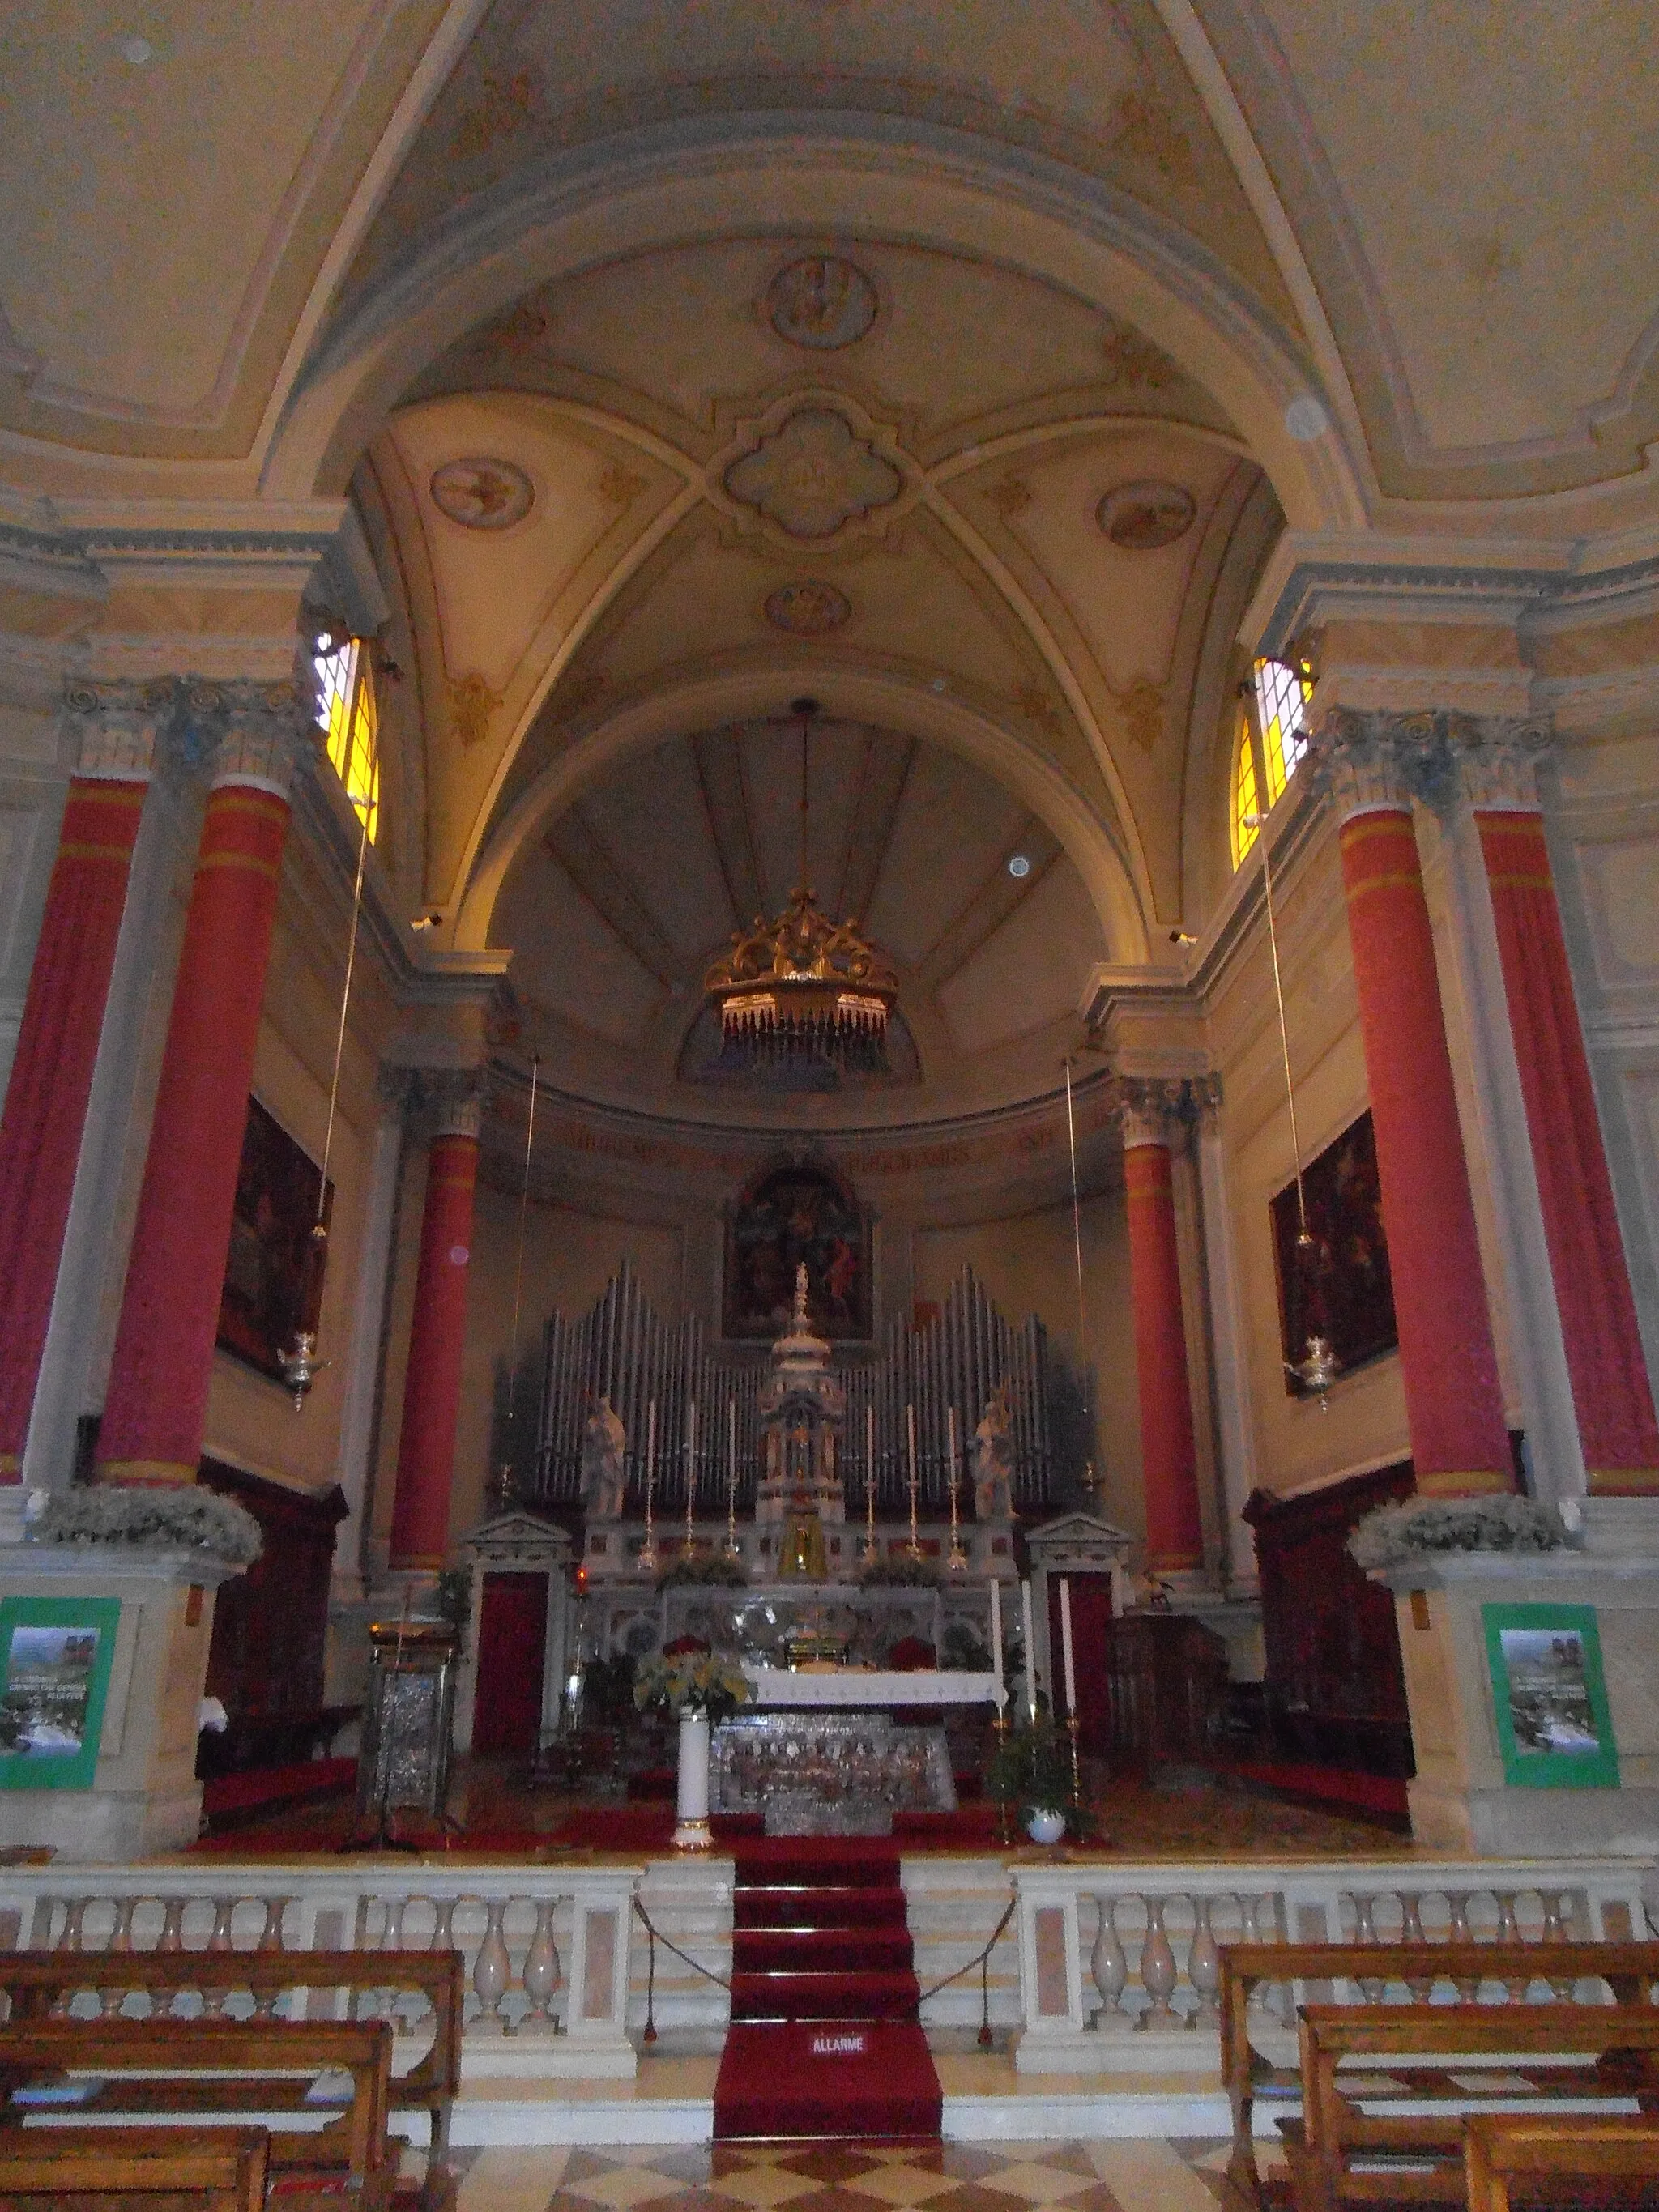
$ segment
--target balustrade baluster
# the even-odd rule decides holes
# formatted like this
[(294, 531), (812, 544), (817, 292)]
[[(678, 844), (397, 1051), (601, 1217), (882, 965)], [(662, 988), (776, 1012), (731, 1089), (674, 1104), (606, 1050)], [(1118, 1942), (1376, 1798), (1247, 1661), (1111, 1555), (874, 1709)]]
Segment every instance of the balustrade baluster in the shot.
[[(116, 1955), (130, 1954), (132, 1949), (131, 1924), (138, 1899), (131, 1895), (116, 1900), (114, 1922), (106, 1949), (109, 1954)], [(105, 1987), (98, 1992), (101, 2014), (111, 2016), (118, 2015), (125, 2002), (125, 1991), (118, 1987)]]
[(1164, 1924), (1164, 1899), (1149, 1896), (1144, 1899), (1147, 1922), (1140, 1962), (1140, 1979), (1151, 2002), (1136, 2023), (1139, 2029), (1181, 2026), (1181, 2019), (1169, 2002), (1177, 1978), (1176, 1960)]
[[(1493, 1894), (1498, 1909), (1498, 1921), (1496, 1936), (1497, 1942), (1509, 1944), (1521, 1940), (1515, 1908), (1516, 1892), (1494, 1890)], [(1504, 1984), (1506, 1992), (1512, 2002), (1518, 2002), (1525, 1997), (1531, 1977), (1524, 1974), (1506, 1977)]]
[[(1473, 1940), (1468, 1916), (1470, 1892), (1449, 1890), (1445, 1892), (1449, 1914), (1449, 1942), (1465, 1945)], [(1460, 2002), (1472, 2003), (1477, 2000), (1480, 1977), (1463, 1975), (1454, 1978)]]
[[(1427, 1939), (1421, 1916), (1421, 1898), (1419, 1893), (1400, 1892), (1402, 1915), (1401, 1943), (1407, 1946), (1426, 1947)], [(1428, 2002), (1432, 1989), (1432, 1979), (1431, 1976), (1407, 1976), (1406, 1984), (1415, 2002)]]
[[(1540, 1889), (1539, 1893), (1543, 1915), (1541, 1942), (1544, 1946), (1562, 1943), (1569, 1939), (1563, 1907), (1565, 1893), (1559, 1889)], [(1572, 1999), (1575, 1984), (1570, 1977), (1553, 1975), (1548, 1978), (1552, 1993), (1558, 2002), (1567, 2002)]]
[(530, 2010), (519, 2025), (520, 2032), (544, 2029), (552, 2033), (557, 2027), (550, 2006), (560, 1983), (561, 1964), (551, 1931), (556, 1900), (537, 1899), (535, 1931), (525, 1961), (522, 1978), (524, 1989), (530, 2000)]
[[(1353, 1941), (1358, 1944), (1374, 1945), (1378, 1941), (1374, 1916), (1376, 1899), (1373, 1894), (1352, 1893), (1356, 1918)], [(1385, 1980), (1374, 1977), (1357, 1978), (1357, 1984), (1368, 2003), (1380, 2004), (1386, 1988)]]
[(54, 1949), (73, 1954), (82, 1951), (82, 1924), (86, 1910), (91, 1900), (84, 1897), (65, 1899), (65, 1922)]
[(181, 1952), (183, 1948), (182, 1923), (186, 1905), (185, 1899), (175, 1896), (164, 1899), (163, 1925), (156, 1947), (158, 1952), (167, 1954)]
[(1219, 1982), (1218, 1949), (1211, 1924), (1211, 1900), (1198, 1893), (1192, 1893), (1195, 1924), (1188, 1957), (1188, 1977), (1200, 2002), (1187, 2024), (1190, 2027), (1218, 2026), (1219, 2015), (1215, 1999)]
[[(214, 1899), (215, 1918), (206, 1948), (210, 1954), (226, 1954), (234, 1951), (232, 1923), (237, 1899), (221, 1898)], [(203, 2018), (222, 2021), (227, 2015), (228, 1990), (208, 1987), (203, 1990)]]
[(505, 2024), (501, 2014), (501, 2004), (510, 1981), (511, 1960), (501, 1928), (507, 1903), (500, 1900), (486, 1904), (487, 1926), (474, 1964), (472, 1981), (482, 2009), (479, 2017), (472, 2025), (475, 2029), (500, 2032)]
[(1127, 1961), (1115, 1924), (1115, 1901), (1109, 1896), (1096, 1894), (1095, 1900), (1099, 1919), (1091, 1956), (1091, 1975), (1103, 2002), (1095, 2025), (1104, 2013), (1121, 2012), (1121, 1998), (1127, 1979)]

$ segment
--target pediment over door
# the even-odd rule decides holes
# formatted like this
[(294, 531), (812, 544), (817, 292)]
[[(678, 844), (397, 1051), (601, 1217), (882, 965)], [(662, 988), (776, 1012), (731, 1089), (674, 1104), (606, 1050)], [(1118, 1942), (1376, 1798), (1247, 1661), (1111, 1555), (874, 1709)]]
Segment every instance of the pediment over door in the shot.
[(568, 1565), (572, 1548), (569, 1535), (559, 1523), (523, 1509), (508, 1509), (479, 1523), (461, 1541), (459, 1549), (471, 1565), (488, 1565), (551, 1570), (562, 1569)]
[(1123, 1565), (1136, 1540), (1131, 1534), (1099, 1516), (1083, 1511), (1066, 1512), (1030, 1531), (1026, 1540), (1034, 1567), (1049, 1573), (1073, 1571), (1108, 1571)]

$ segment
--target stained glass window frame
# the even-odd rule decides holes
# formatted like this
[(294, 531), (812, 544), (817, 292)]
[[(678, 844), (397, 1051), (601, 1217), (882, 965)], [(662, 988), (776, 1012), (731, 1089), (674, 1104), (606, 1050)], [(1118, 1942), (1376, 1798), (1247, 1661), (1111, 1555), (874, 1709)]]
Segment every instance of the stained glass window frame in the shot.
[(353, 636), (337, 641), (325, 635), (316, 641), (313, 655), (319, 686), (317, 725), (324, 732), (327, 755), (371, 843), (376, 841), (380, 822), (380, 786), (378, 714), (371, 657), (365, 640)]

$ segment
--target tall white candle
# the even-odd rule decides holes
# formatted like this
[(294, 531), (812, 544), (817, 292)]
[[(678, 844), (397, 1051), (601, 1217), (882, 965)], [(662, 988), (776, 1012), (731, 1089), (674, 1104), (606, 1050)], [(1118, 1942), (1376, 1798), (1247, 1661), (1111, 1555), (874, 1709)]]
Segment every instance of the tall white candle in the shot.
[(906, 1408), (908, 1462), (908, 1480), (914, 1490), (917, 1480), (915, 1418), (914, 1404), (908, 1404)]
[(1077, 1703), (1069, 1578), (1061, 1577), (1060, 1583), (1064, 1680), (1068, 1717), (1076, 1717)]
[(1021, 1584), (1022, 1610), (1027, 1699), (1030, 1720), (1034, 1724), (1036, 1717), (1036, 1683), (1031, 1587), (1029, 1577), (1023, 1580)]
[(727, 1450), (728, 1464), (728, 1483), (734, 1492), (737, 1480), (737, 1428), (735, 1400), (728, 1396)]
[(990, 1632), (992, 1650), (992, 1665), (995, 1685), (995, 1701), (998, 1711), (1001, 1711), (1006, 1700), (1006, 1692), (1004, 1686), (1001, 1608), (999, 1580), (994, 1577), (990, 1583)]
[(657, 1410), (653, 1397), (648, 1404), (646, 1464), (646, 1481), (648, 1494), (653, 1484), (656, 1446), (656, 1429)]
[(696, 1457), (697, 1412), (696, 1400), (688, 1401), (686, 1446), (686, 1545), (689, 1551), (691, 1544), (696, 1479)]

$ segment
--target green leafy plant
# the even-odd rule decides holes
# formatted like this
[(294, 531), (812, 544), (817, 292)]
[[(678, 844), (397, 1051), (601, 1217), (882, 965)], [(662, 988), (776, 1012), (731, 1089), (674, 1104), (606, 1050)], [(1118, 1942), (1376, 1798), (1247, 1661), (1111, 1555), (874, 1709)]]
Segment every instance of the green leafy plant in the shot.
[(1069, 1831), (1079, 1833), (1088, 1825), (1085, 1811), (1073, 1792), (1069, 1742), (1048, 1714), (1041, 1711), (1035, 1723), (1022, 1723), (1011, 1728), (1002, 1737), (984, 1771), (984, 1792), (993, 1802), (1015, 1808), (1022, 1822), (1035, 1810), (1057, 1810), (1065, 1814)]
[(676, 1587), (696, 1586), (739, 1588), (747, 1586), (748, 1577), (741, 1561), (724, 1551), (677, 1557), (658, 1575), (656, 1587), (659, 1589)]
[(649, 1656), (638, 1663), (634, 1681), (634, 1702), (641, 1711), (663, 1707), (678, 1715), (688, 1711), (706, 1711), (712, 1723), (724, 1718), (753, 1698), (753, 1688), (736, 1662), (728, 1656), (706, 1650), (683, 1650)]
[(1439, 1501), (1415, 1498), (1374, 1509), (1358, 1522), (1346, 1540), (1349, 1553), (1362, 1569), (1382, 1568), (1424, 1556), (1455, 1553), (1544, 1553), (1560, 1547), (1565, 1539), (1559, 1516), (1534, 1500), (1508, 1494)]
[(445, 1569), (435, 1578), (435, 1602), (440, 1616), (460, 1632), (465, 1629), (471, 1616), (471, 1577), (465, 1569)]
[(946, 1622), (942, 1633), (940, 1650), (941, 1664), (948, 1669), (972, 1672), (990, 1672), (992, 1662), (988, 1646), (981, 1641), (969, 1623), (957, 1618)]
[(938, 1587), (940, 1578), (937, 1567), (927, 1559), (912, 1559), (906, 1553), (878, 1558), (860, 1566), (855, 1577), (860, 1587), (904, 1587), (929, 1588)]

